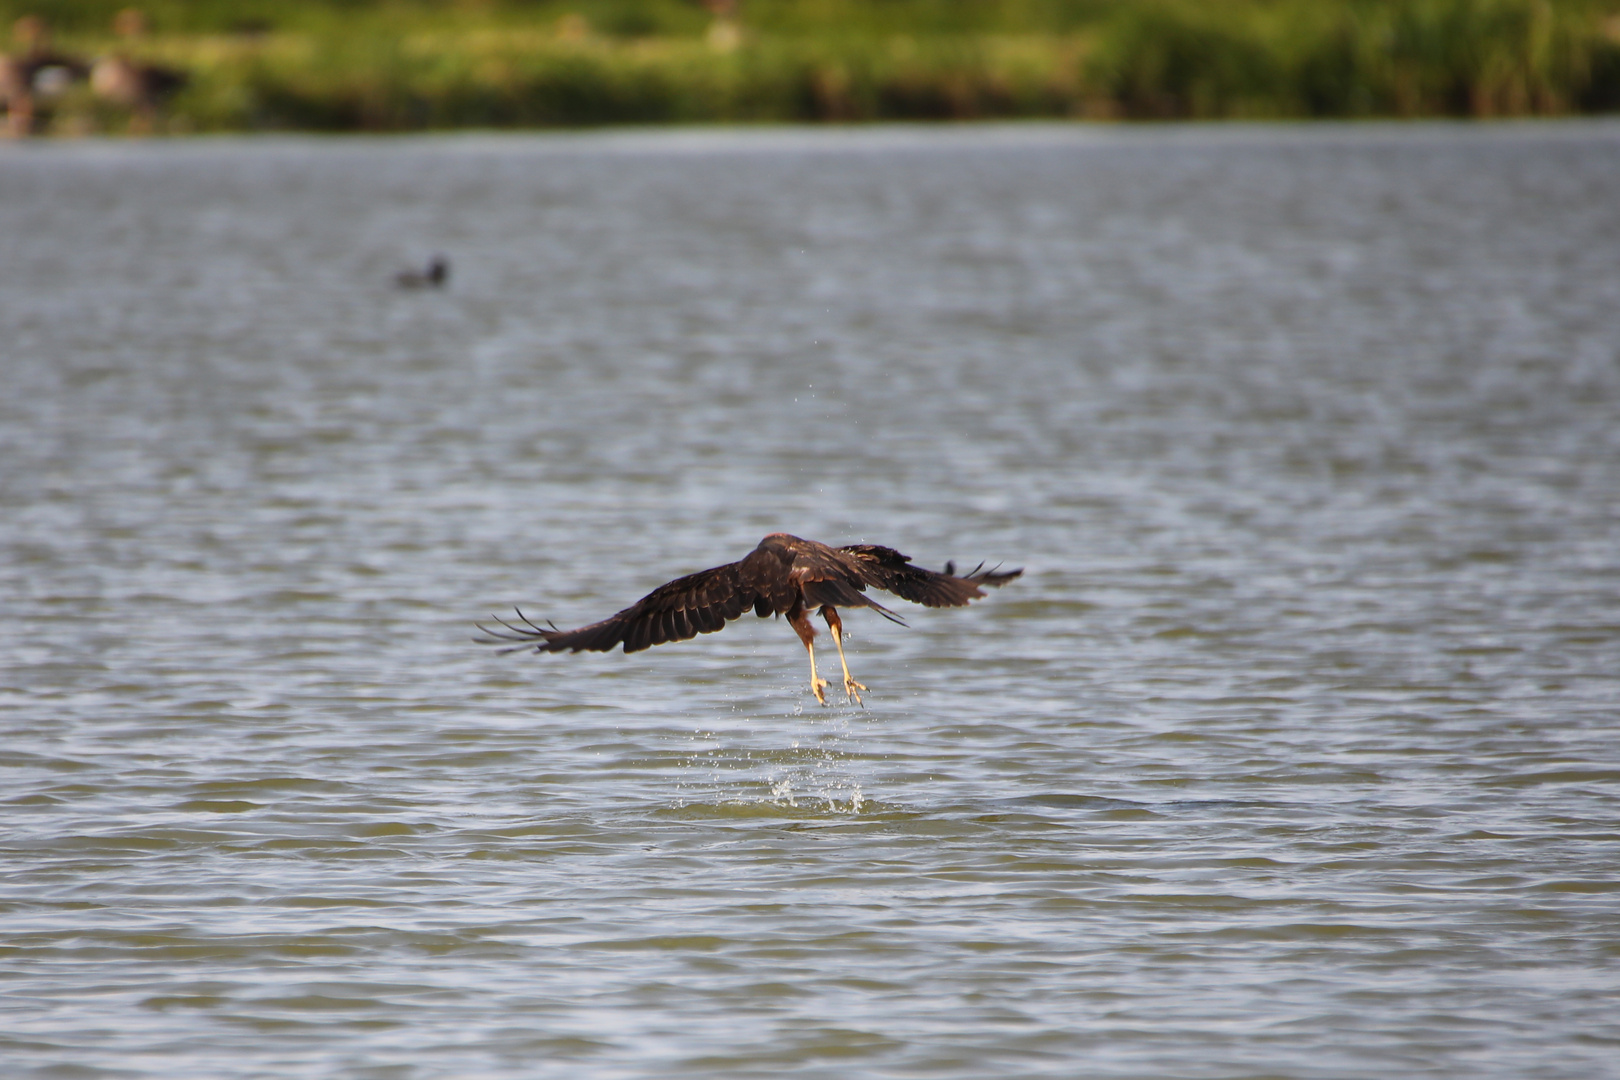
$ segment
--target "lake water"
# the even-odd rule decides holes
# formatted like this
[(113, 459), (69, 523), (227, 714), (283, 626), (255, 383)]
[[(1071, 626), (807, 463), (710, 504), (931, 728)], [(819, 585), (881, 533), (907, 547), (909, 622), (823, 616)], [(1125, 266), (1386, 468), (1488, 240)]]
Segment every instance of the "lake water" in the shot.
[[(0, 1060), (12, 1078), (1247, 1077), (1620, 1077), (1620, 123), (1542, 125), (1157, 128), (1015, 127), (0, 145)], [(896, 546), (927, 566), (1004, 562), (1026, 575), (968, 610), (907, 609), (909, 629), (850, 612), (850, 662), (867, 707), (815, 704), (803, 650), (785, 623), (746, 617), (720, 634), (635, 655), (501, 656), (472, 644), (473, 621), (512, 608), (568, 626), (598, 620), (674, 576), (737, 559), (770, 531)], [(454, 267), (446, 290), (399, 290), (392, 275), (443, 251)]]

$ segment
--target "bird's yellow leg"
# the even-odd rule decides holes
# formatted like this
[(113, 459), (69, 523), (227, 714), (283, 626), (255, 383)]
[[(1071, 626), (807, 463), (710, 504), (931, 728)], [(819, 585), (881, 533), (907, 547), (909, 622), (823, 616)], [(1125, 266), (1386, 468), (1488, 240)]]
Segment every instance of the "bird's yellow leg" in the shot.
[(824, 689), (829, 685), (828, 681), (818, 676), (814, 654), (813, 645), (807, 642), (806, 647), (809, 655), (811, 672), (811, 683), (812, 689), (820, 704), (826, 705)]
[(847, 698), (859, 704), (864, 704), (858, 692), (869, 688), (854, 680), (849, 671), (842, 643), (842, 627), (841, 620), (833, 609), (825, 608), (823, 612), (826, 618), (838, 651), (844, 678), (844, 686)]
[(818, 676), (814, 654), (813, 642), (815, 631), (806, 612), (801, 606), (796, 605), (788, 614), (789, 622), (806, 648), (809, 656), (811, 671), (811, 684), (813, 692), (821, 704), (826, 705), (824, 689), (829, 684)]

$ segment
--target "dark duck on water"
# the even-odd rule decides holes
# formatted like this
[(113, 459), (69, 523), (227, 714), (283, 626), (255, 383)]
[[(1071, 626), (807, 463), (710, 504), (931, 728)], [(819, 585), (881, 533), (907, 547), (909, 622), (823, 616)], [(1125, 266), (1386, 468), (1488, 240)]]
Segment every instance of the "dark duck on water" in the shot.
[(430, 260), (425, 269), (403, 271), (395, 275), (395, 285), (404, 288), (435, 288), (442, 287), (448, 282), (450, 271), (450, 264), (447, 256), (435, 255)]

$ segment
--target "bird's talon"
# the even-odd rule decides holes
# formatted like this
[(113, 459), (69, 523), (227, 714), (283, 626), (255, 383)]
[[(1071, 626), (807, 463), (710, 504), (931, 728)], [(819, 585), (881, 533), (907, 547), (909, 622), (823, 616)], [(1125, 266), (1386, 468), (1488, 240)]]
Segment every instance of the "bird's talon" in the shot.
[(826, 700), (824, 692), (824, 688), (830, 685), (826, 679), (817, 678), (812, 683), (812, 689), (819, 703), (826, 705)]
[(852, 700), (857, 704), (864, 704), (858, 691), (869, 689), (865, 685), (858, 682), (851, 678), (846, 678), (845, 683), (846, 698)]

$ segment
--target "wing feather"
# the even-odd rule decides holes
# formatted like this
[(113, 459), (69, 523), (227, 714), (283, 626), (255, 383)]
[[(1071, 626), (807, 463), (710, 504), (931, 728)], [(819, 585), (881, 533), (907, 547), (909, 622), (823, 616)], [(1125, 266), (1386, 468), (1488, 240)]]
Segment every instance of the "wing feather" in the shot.
[(679, 578), (659, 587), (634, 604), (600, 622), (566, 631), (533, 623), (519, 612), (516, 623), (496, 618), (500, 630), (479, 626), (486, 636), (478, 641), (485, 644), (509, 644), (512, 650), (532, 648), (538, 652), (609, 651), (620, 645), (628, 653), (718, 630), (753, 606), (758, 598), (744, 582), (735, 562)]
[(1019, 576), (1023, 570), (1000, 571), (998, 567), (986, 571), (982, 564), (969, 574), (958, 576), (953, 573), (954, 565), (948, 564), (946, 573), (934, 572), (912, 564), (909, 556), (887, 547), (863, 544), (846, 546), (837, 550), (848, 555), (857, 574), (864, 583), (928, 607), (962, 606), (984, 595), (983, 586), (998, 587)]

